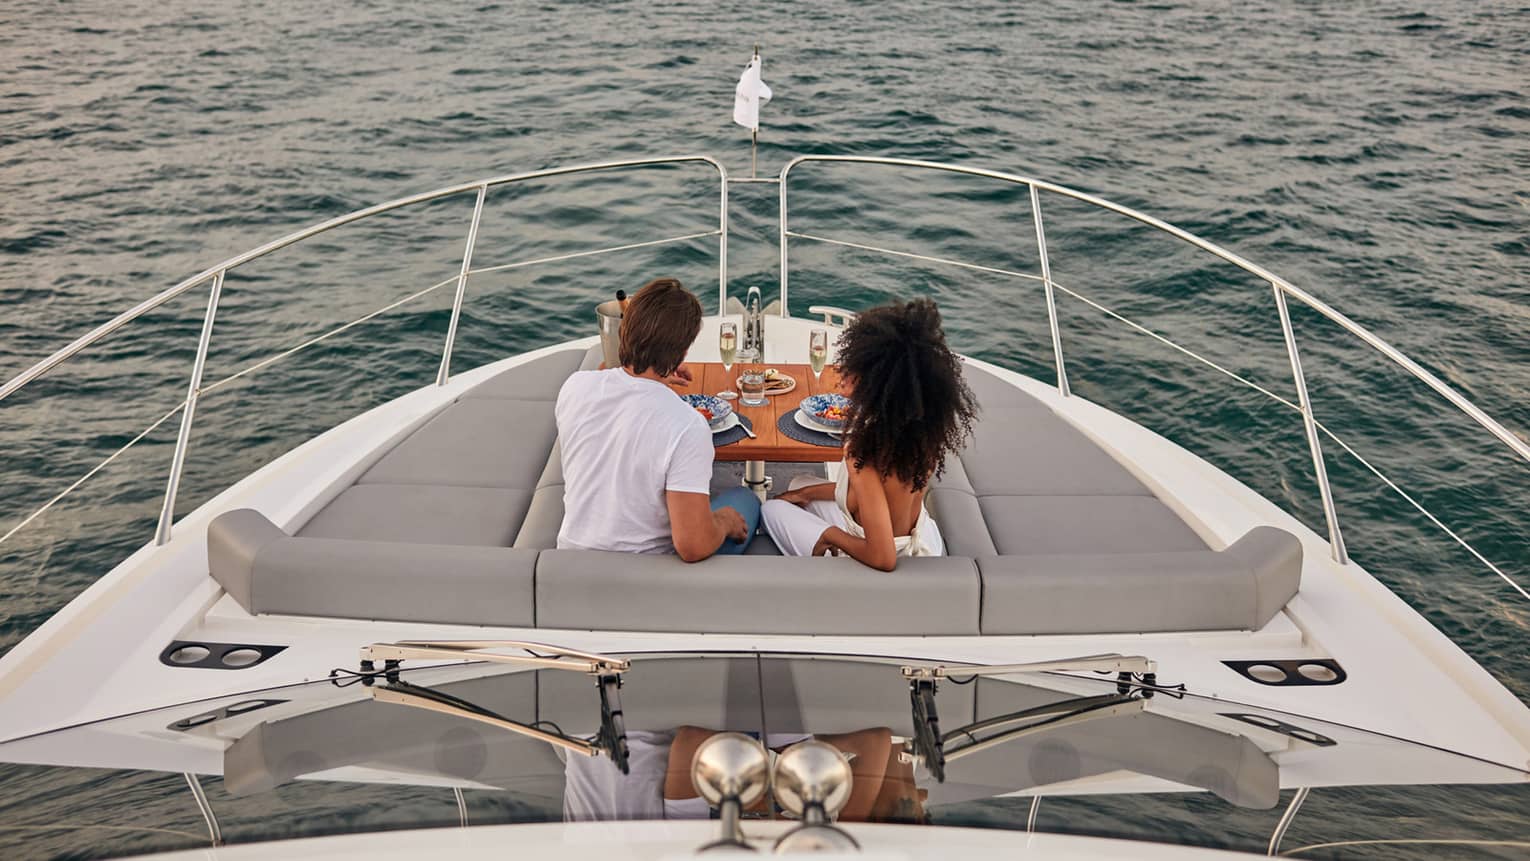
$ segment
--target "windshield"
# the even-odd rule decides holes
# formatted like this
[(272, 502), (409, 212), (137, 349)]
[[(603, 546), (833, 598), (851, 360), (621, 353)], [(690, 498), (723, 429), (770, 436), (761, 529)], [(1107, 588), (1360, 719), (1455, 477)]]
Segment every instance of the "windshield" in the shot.
[[(1348, 727), (1146, 685), (1137, 677), (1090, 673), (950, 674), (925, 682), (905, 669), (926, 661), (757, 653), (629, 654), (626, 672), (598, 674), (480, 662), (335, 672), (331, 678), (130, 715), (4, 743), (0, 761), (94, 767), (83, 787), (75, 773), (37, 765), (12, 767), (12, 775), (43, 788), (32, 804), (5, 809), (0, 850), (5, 857), (101, 857), (208, 845), (207, 829), (182, 773), (196, 773), (225, 842), (234, 843), (383, 829), (553, 821), (710, 818), (715, 810), (697, 792), (689, 772), (696, 748), (721, 730), (744, 733), (777, 753), (809, 738), (829, 743), (849, 759), (854, 781), (838, 820), (1027, 829), (1072, 832), (1263, 851), (1296, 788), (1313, 789), (1283, 846), (1372, 838), (1491, 836), (1494, 824), (1515, 832), (1527, 800), (1527, 771)], [(787, 815), (768, 800), (744, 812), (745, 822)], [(1398, 857), (1404, 847), (1388, 843), (1373, 857)], [(1442, 821), (1452, 810), (1473, 817), (1471, 823)], [(1339, 857), (1318, 849), (1303, 857)]]

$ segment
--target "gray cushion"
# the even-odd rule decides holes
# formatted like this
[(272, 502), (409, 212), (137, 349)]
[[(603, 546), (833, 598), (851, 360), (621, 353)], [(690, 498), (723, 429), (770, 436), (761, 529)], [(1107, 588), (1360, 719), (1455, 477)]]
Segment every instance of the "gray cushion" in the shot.
[(949, 557), (902, 559), (894, 572), (878, 572), (848, 558), (715, 557), (690, 565), (671, 555), (630, 555), (596, 551), (544, 550), (537, 562), (538, 625), (547, 628), (735, 633), (796, 633), (961, 635), (978, 633), (979, 580), (972, 559)]
[(210, 574), (240, 605), (248, 610), (252, 607), (251, 594), (254, 562), (258, 553), (269, 544), (288, 538), (287, 534), (263, 515), (251, 509), (237, 509), (220, 514), (210, 522), (207, 534), (207, 546)]
[(424, 484), (533, 489), (546, 464), (556, 433), (552, 402), (485, 398), (461, 400), (453, 404), (389, 452), (360, 479), (361, 483)]
[(564, 477), (561, 462), (561, 440), (555, 440), (547, 460), (535, 486), (539, 489), (547, 486), (564, 484)]
[(761, 529), (754, 537), (744, 551), (744, 555), (755, 556), (782, 556), (781, 551), (773, 539)]
[(531, 502), (514, 542), (514, 547), (541, 550), (555, 548), (564, 513), (564, 485), (557, 484), (540, 488), (533, 494)]
[(251, 595), (253, 612), (504, 626), (531, 626), (535, 624), (533, 587), (536, 552), (512, 548), (393, 543), (306, 538), (294, 538), (273, 543), (256, 557)]
[(577, 349), (556, 352), (508, 369), (464, 392), (463, 398), (487, 398), (554, 401), (563, 383), (584, 361), (587, 350)]
[(977, 499), (971, 493), (943, 487), (932, 487), (926, 493), (925, 506), (938, 525), (948, 555), (974, 557), (986, 555), (995, 555), (997, 551)]
[(1273, 527), (1257, 527), (1223, 551), (1196, 550), (1191, 552), (985, 556), (977, 560), (983, 583), (982, 634), (1120, 633), (1204, 630), (1255, 630), (1264, 626), (1298, 590), (1302, 555), (1299, 539)]
[(481, 547), (288, 537), (257, 512), (245, 509), (222, 514), (209, 524), (209, 565), (212, 576), (249, 612), (350, 618), (532, 627), (536, 623), (533, 591), (536, 551), (501, 547)]
[(1205, 550), (1207, 545), (1169, 508), (1153, 497), (1009, 496), (980, 496), (978, 503), (999, 555), (1080, 553), (1089, 554)]
[(1150, 495), (1149, 491), (1121, 465), (1070, 424), (1049, 411), (1014, 407), (985, 407), (970, 442), (960, 455), (977, 495)]
[(511, 546), (533, 497), (530, 491), (493, 488), (398, 484), (358, 484), (347, 489), (297, 532), (300, 537), (358, 539), (392, 542), (486, 546)]
[(968, 475), (964, 464), (960, 456), (948, 456), (943, 463), (943, 468), (940, 475), (931, 482), (931, 488), (943, 488), (962, 491), (972, 495), (977, 493)]

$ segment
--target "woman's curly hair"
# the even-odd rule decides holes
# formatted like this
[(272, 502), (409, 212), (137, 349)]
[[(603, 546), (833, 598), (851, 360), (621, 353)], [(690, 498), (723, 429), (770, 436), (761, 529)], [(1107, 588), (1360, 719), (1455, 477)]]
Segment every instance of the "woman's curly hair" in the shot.
[(882, 474), (895, 476), (919, 491), (942, 472), (946, 455), (960, 450), (971, 431), (979, 405), (964, 380), (959, 359), (947, 346), (936, 304), (928, 299), (879, 306), (861, 313), (843, 332), (837, 344), (839, 374), (853, 384), (854, 393), (846, 425), (846, 454), (858, 469), (869, 465)]

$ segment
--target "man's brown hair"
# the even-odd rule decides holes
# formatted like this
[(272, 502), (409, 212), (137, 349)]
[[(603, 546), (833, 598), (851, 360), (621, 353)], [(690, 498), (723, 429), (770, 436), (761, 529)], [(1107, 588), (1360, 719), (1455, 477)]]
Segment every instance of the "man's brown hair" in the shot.
[(700, 331), (702, 311), (699, 300), (673, 278), (659, 278), (647, 283), (628, 301), (621, 324), (619, 358), (623, 366), (638, 374), (652, 370), (661, 376), (670, 376), (683, 361), (686, 353)]

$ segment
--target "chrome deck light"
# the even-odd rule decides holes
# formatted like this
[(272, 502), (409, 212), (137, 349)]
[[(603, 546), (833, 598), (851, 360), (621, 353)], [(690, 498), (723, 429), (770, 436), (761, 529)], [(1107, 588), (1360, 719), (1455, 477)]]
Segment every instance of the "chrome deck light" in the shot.
[(712, 736), (699, 745), (694, 755), (691, 767), (692, 782), (698, 794), (710, 805), (719, 808), (722, 829), (721, 838), (701, 847), (698, 852), (733, 849), (750, 849), (739, 826), (742, 811), (762, 798), (769, 787), (770, 770), (768, 753), (760, 742), (740, 733), (728, 732)]
[(835, 747), (817, 740), (807, 740), (788, 748), (775, 761), (771, 777), (776, 801), (786, 813), (799, 817), (803, 824), (781, 836), (774, 847), (777, 853), (817, 851), (841, 851), (859, 849), (858, 843), (845, 831), (831, 823), (849, 800), (853, 786), (853, 772), (848, 758)]

